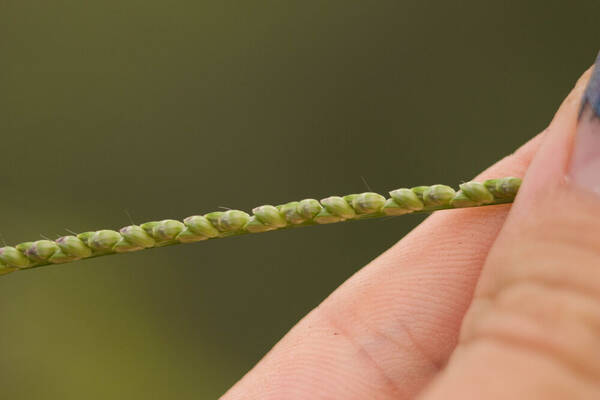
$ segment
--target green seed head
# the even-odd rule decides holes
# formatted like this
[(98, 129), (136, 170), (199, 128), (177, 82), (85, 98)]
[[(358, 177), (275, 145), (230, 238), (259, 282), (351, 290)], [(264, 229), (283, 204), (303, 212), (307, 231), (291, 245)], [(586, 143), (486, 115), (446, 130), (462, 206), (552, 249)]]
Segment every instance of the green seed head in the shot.
[(253, 209), (253, 212), (256, 218), (262, 223), (268, 226), (276, 228), (282, 228), (288, 225), (284, 217), (280, 214), (278, 209), (271, 205), (263, 205)]
[(321, 203), (326, 209), (330, 214), (340, 217), (343, 219), (353, 219), (356, 215), (355, 211), (352, 208), (342, 197), (336, 196), (331, 196), (321, 200)]
[(444, 185), (437, 184), (429, 187), (423, 193), (423, 201), (426, 206), (431, 207), (448, 206), (453, 197), (454, 197), (456, 192), (451, 187)]
[(479, 204), (486, 204), (492, 202), (494, 199), (494, 197), (490, 191), (486, 188), (484, 184), (477, 182), (467, 182), (459, 185), (461, 191), (466, 197)]
[(202, 236), (209, 238), (219, 237), (219, 232), (211, 223), (205, 216), (196, 216), (184, 218), (184, 224), (188, 227), (190, 231), (197, 235)]
[(312, 220), (321, 211), (323, 207), (321, 205), (317, 200), (313, 199), (305, 199), (300, 201), (297, 207), (297, 211), (300, 216), (306, 220)]
[(370, 218), (384, 215), (399, 215), (421, 211), (430, 212), (445, 208), (471, 207), (480, 205), (509, 203), (513, 200), (521, 184), (521, 179), (512, 177), (488, 180), (483, 183), (468, 182), (461, 185), (458, 193), (446, 185), (420, 186), (409, 189), (400, 189), (390, 192), (391, 198), (387, 199), (376, 193), (351, 194), (343, 197), (334, 196), (323, 199), (321, 203), (314, 199), (305, 199), (276, 206), (266, 205), (255, 208), (252, 216), (240, 210), (219, 211), (200, 216), (190, 216), (182, 222), (174, 220), (155, 221), (123, 227), (119, 232), (111, 230), (103, 230), (62, 237), (55, 241), (43, 240), (22, 243), (14, 247), (0, 247), (0, 275), (20, 269), (61, 263), (108, 254), (140, 250), (151, 247), (193, 242), (212, 238), (232, 236), (252, 232), (262, 232), (291, 226), (333, 223), (350, 219)]
[(385, 197), (379, 194), (370, 192), (367, 192), (353, 196), (351, 199), (345, 198), (351, 205), (354, 210), (359, 214), (368, 214), (373, 213), (380, 212), (384, 205), (386, 201)]
[(103, 252), (107, 252), (112, 251), (114, 246), (120, 241), (121, 235), (117, 232), (113, 230), (101, 230), (94, 233), (88, 240), (88, 244), (91, 249), (95, 251)]
[(295, 201), (291, 202), (281, 205), (277, 206), (278, 209), (281, 215), (283, 215), (287, 222), (293, 224), (300, 224), (304, 222), (305, 218), (299, 214), (298, 209), (300, 202)]
[[(395, 202), (397, 206), (408, 211), (418, 211), (423, 209), (424, 205), (418, 194), (414, 190), (403, 188), (389, 192), (390, 195)], [(392, 207), (391, 203), (388, 207)], [(400, 214), (392, 214), (395, 215), (402, 215)]]
[(75, 236), (63, 236), (56, 240), (57, 245), (59, 246), (63, 253), (78, 258), (84, 258), (88, 257), (92, 255), (92, 251), (86, 246), (82, 240)]
[(182, 222), (175, 220), (165, 220), (161, 221), (153, 227), (152, 234), (153, 238), (158, 242), (165, 242), (175, 240), (178, 234), (182, 232), (186, 227)]
[(0, 249), (0, 262), (5, 265), (11, 267), (25, 268), (32, 265), (27, 257), (26, 257), (14, 247), (7, 246)]

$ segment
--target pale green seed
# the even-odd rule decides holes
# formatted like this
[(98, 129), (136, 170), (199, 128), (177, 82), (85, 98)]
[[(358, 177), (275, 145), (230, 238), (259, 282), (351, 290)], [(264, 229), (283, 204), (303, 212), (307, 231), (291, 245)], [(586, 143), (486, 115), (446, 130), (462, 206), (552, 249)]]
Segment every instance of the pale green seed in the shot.
[(133, 225), (120, 228), (119, 232), (123, 237), (128, 242), (137, 247), (142, 248), (150, 248), (155, 245), (155, 241), (141, 226)]
[(195, 216), (191, 216), (184, 219), (184, 223), (189, 229), (194, 234), (208, 238), (213, 238), (219, 236), (219, 232), (211, 223), (206, 217), (197, 215)]
[(34, 259), (36, 256), (41, 261), (47, 260), (58, 251), (61, 250), (56, 242), (49, 240), (40, 240), (35, 242), (34, 241), (34, 245), (29, 251), (26, 255), (31, 259)]
[(492, 194), (495, 198), (502, 198), (502, 193), (500, 193), (497, 189), (498, 184), (500, 183), (500, 179), (489, 179), (483, 182), (484, 185)]
[[(341, 196), (347, 204), (348, 203), (352, 208), (352, 202), (355, 198), (359, 196), (359, 194), (348, 194), (350, 195)], [(356, 210), (355, 211), (356, 213)]]
[(299, 214), (298, 209), (300, 202), (296, 201), (292, 202), (277, 206), (278, 209), (281, 215), (283, 215), (287, 222), (293, 224), (301, 224), (306, 220), (303, 216)]
[(353, 219), (356, 215), (355, 211), (352, 208), (342, 197), (336, 196), (331, 196), (321, 200), (321, 203), (326, 209), (330, 214), (340, 217), (343, 219)]
[(93, 231), (87, 231), (89, 232), (84, 232), (77, 235), (77, 239), (78, 237), (85, 245), (90, 246), (89, 241), (92, 236), (97, 232)]
[(497, 184), (497, 189), (498, 193), (502, 194), (502, 198), (514, 198), (516, 195), (523, 181), (519, 178), (513, 177), (507, 177), (505, 178), (501, 178)]
[[(119, 230), (122, 236), (120, 240), (113, 246), (113, 250), (118, 253), (123, 253), (137, 251), (142, 249), (145, 247), (133, 243), (125, 237), (124, 237), (122, 232), (126, 230), (129, 227), (126, 227)], [(148, 236), (142, 228), (140, 227), (144, 233), (144, 234)]]
[(215, 211), (217, 212), (212, 212), (204, 215), (204, 216), (217, 230), (221, 232), (225, 230), (225, 229), (220, 226), (221, 222), (220, 221), (225, 212), (221, 211)]
[(65, 254), (78, 258), (85, 258), (91, 256), (92, 252), (90, 248), (88, 248), (82, 240), (75, 236), (64, 236), (57, 239), (56, 242), (60, 248)]
[(158, 224), (154, 225), (152, 232), (152, 236), (158, 243), (165, 242), (175, 240), (178, 234), (182, 232), (186, 227), (182, 222), (175, 220), (161, 220)]
[(26, 254), (28, 250), (32, 247), (33, 247), (34, 243), (34, 242), (29, 241), (31, 242), (24, 242), (17, 245), (15, 247), (20, 253), (25, 254)]
[(423, 194), (423, 198), (424, 204), (428, 207), (433, 207), (448, 206), (450, 202), (456, 193), (451, 187), (445, 185), (437, 184), (431, 186), (424, 190)]
[(484, 184), (477, 182), (467, 182), (459, 185), (461, 191), (470, 199), (478, 203), (482, 204), (486, 204), (491, 203), (494, 199), (494, 197), (490, 191), (486, 188)]
[(521, 184), (521, 179), (513, 177), (504, 177), (506, 178), (492, 179), (486, 180), (483, 184), (492, 194), (495, 198), (502, 199), (509, 199), (514, 198)]
[(418, 199), (422, 201), (423, 201), (423, 196), (424, 192), (430, 188), (430, 186), (415, 186), (417, 187), (412, 187), (410, 190), (417, 195)]
[(264, 224), (276, 228), (282, 228), (288, 225), (284, 217), (280, 214), (278, 209), (274, 206), (270, 205), (263, 205), (253, 209), (253, 212), (257, 219)]
[(31, 260), (37, 262), (46, 261), (60, 248), (56, 242), (48, 240), (40, 240), (34, 242), (29, 246), (25, 252), (25, 255)]
[(117, 232), (113, 230), (101, 230), (96, 232), (88, 239), (88, 243), (91, 248), (95, 251), (106, 252), (113, 251), (113, 247), (120, 241), (121, 235)]
[(150, 221), (140, 225), (140, 226), (149, 236), (153, 236), (153, 231), (154, 227), (160, 223), (159, 221)]
[[(418, 194), (414, 190), (402, 188), (389, 192), (391, 197), (399, 207), (408, 211), (419, 211), (423, 209), (424, 205)], [(396, 215), (402, 215), (400, 214), (393, 214)]]
[(246, 224), (250, 220), (250, 215), (245, 212), (238, 210), (227, 210), (219, 219), (219, 227), (225, 231), (232, 232), (237, 232), (241, 230)]
[(8, 246), (0, 248), (0, 262), (7, 266), (12, 267), (25, 268), (31, 266), (31, 263), (28, 258), (16, 249), (16, 248)]
[(321, 205), (317, 200), (313, 199), (304, 199), (299, 202), (297, 208), (298, 214), (306, 220), (312, 220), (321, 211), (323, 207)]
[(368, 214), (380, 212), (384, 206), (386, 201), (385, 197), (377, 193), (365, 192), (357, 195), (345, 196), (344, 199), (349, 202), (357, 214)]
[(220, 232), (232, 233), (240, 231), (246, 224), (250, 219), (250, 215), (242, 211), (236, 210), (230, 210), (223, 212), (214, 212), (204, 215)]

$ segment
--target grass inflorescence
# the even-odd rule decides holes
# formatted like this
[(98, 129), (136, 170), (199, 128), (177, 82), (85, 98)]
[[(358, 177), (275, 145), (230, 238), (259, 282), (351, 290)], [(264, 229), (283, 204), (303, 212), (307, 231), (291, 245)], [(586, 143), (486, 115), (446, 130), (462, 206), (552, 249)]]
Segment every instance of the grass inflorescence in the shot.
[(446, 185), (419, 186), (411, 188), (403, 188), (391, 191), (389, 199), (377, 193), (368, 192), (343, 196), (331, 196), (321, 200), (306, 199), (275, 206), (265, 205), (254, 208), (252, 215), (240, 210), (219, 211), (187, 217), (182, 221), (168, 219), (123, 227), (118, 231), (105, 229), (60, 237), (54, 241), (45, 239), (0, 248), (0, 275), (41, 266), (65, 263), (105, 255), (122, 253), (183, 243), (189, 243), (237, 235), (270, 231), (289, 228), (387, 216), (394, 216), (420, 212), (432, 212), (438, 210), (510, 203), (515, 197), (521, 184), (521, 178), (507, 177), (479, 182), (467, 182), (460, 185), (457, 191)]

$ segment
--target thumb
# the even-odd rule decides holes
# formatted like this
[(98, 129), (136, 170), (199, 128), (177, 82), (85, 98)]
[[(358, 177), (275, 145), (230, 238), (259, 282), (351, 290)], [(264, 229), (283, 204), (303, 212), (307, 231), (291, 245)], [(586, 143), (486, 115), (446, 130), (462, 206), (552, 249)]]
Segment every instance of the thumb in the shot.
[(566, 99), (547, 131), (543, 142), (527, 172), (520, 192), (505, 224), (486, 260), (473, 302), (463, 321), (460, 341), (446, 369), (424, 395), (426, 399), (470, 398), (600, 398), (600, 100), (600, 65), (588, 81), (589, 71), (581, 78), (572, 94)]

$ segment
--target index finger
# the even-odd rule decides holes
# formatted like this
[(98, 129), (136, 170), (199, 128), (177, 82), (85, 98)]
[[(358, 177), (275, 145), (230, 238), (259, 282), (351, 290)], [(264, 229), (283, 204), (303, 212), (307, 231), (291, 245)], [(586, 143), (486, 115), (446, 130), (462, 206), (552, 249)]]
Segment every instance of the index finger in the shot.
[[(444, 365), (457, 342), (460, 323), (469, 304), (485, 258), (505, 219), (508, 206), (436, 212), (399, 242), (349, 279), (293, 328), (248, 374), (224, 395), (223, 399), (339, 398), (350, 399), (377, 398), (409, 398), (418, 392)], [(481, 174), (477, 179), (507, 176), (523, 176), (542, 139), (541, 134)], [(565, 101), (558, 112), (574, 107), (573, 103)], [(573, 92), (581, 92), (584, 85), (580, 81)]]

